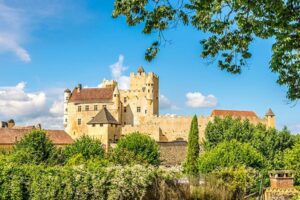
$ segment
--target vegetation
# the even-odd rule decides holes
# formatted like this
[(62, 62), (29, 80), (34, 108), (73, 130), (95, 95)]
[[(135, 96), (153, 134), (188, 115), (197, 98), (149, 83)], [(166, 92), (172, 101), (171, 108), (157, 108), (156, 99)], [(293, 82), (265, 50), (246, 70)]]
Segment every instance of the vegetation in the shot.
[(284, 155), (285, 168), (288, 169), (295, 170), (296, 172), (296, 178), (295, 183), (298, 185), (300, 185), (300, 143), (298, 143), (291, 149), (286, 150), (285, 154)]
[(291, 100), (296, 100), (300, 98), (300, 57), (299, 53), (300, 43), (299, 23), (300, 11), (299, 1), (291, 0), (243, 1), (230, 0), (224, 1), (190, 0), (168, 1), (144, 0), (140, 1), (134, 0), (115, 0), (113, 17), (125, 16), (128, 25), (132, 27), (143, 23), (143, 34), (149, 34), (158, 33), (158, 39), (146, 50), (145, 59), (149, 61), (156, 57), (162, 43), (168, 41), (162, 32), (180, 25), (190, 25), (202, 32), (208, 33), (206, 39), (201, 40), (202, 49), (201, 58), (217, 58), (220, 69), (235, 74), (241, 73), (243, 67), (247, 66), (247, 60), (251, 58), (251, 54), (249, 48), (255, 38), (267, 39), (272, 37), (272, 57), (270, 63), (271, 71), (278, 74), (278, 78), (277, 83), (288, 86), (287, 97)]
[(66, 147), (64, 151), (65, 155), (67, 159), (71, 159), (73, 156), (73, 159), (77, 158), (77, 159), (81, 158), (85, 160), (88, 160), (94, 158), (103, 159), (104, 157), (104, 150), (100, 141), (95, 139), (93, 139), (87, 136), (82, 136), (82, 137), (78, 139), (72, 144)]
[(183, 166), (184, 170), (185, 173), (190, 176), (194, 176), (198, 175), (198, 165), (197, 161), (199, 156), (200, 149), (199, 142), (199, 136), (198, 123), (197, 116), (194, 116), (191, 123), (191, 127), (189, 133), (188, 139), (187, 156), (185, 162)]
[(246, 143), (242, 143), (235, 141), (237, 140), (233, 140), (229, 142), (223, 142), (217, 145), (215, 148), (205, 152), (200, 156), (199, 161), (199, 168), (200, 172), (205, 173), (214, 172), (212, 171), (216, 170), (220, 168), (244, 166), (256, 169), (263, 169), (265, 166), (265, 159), (255, 148), (250, 145)]
[(159, 157), (160, 155), (158, 146), (156, 142), (148, 136), (144, 135), (146, 134), (136, 133), (134, 133), (127, 135), (119, 140), (117, 146), (113, 151), (112, 155), (115, 162), (120, 164), (137, 163), (145, 163), (153, 165), (159, 165), (160, 161)]
[(12, 160), (17, 163), (22, 164), (56, 164), (60, 162), (61, 158), (60, 151), (56, 149), (53, 143), (48, 138), (45, 132), (46, 131), (39, 130), (35, 130), (30, 133), (26, 135), (23, 139), (18, 142), (17, 143), (13, 151), (13, 155), (11, 157)]

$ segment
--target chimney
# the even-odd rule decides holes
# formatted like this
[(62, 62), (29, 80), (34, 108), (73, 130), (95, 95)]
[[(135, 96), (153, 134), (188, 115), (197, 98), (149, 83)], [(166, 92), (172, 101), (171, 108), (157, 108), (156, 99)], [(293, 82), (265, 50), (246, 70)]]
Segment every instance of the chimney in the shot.
[(10, 127), (10, 129), (14, 127), (15, 125), (15, 123), (13, 119), (10, 119), (10, 121), (9, 119), (7, 123), (8, 127), (9, 129)]
[(82, 86), (81, 84), (78, 84), (77, 91), (79, 94), (81, 92)]

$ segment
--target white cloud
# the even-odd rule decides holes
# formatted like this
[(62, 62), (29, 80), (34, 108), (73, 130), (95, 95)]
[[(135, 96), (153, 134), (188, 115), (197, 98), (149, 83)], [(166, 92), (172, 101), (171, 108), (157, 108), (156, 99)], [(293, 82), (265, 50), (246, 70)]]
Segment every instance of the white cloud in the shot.
[(124, 56), (122, 55), (120, 55), (117, 62), (110, 66), (112, 77), (112, 78), (118, 82), (118, 85), (120, 89), (129, 89), (130, 81), (130, 77), (128, 76), (123, 75), (123, 73), (128, 69), (125, 65), (124, 67)]
[(189, 107), (196, 108), (200, 108), (213, 107), (217, 105), (217, 98), (213, 95), (204, 96), (202, 93), (198, 92), (190, 92), (186, 94), (187, 102), (186, 100), (186, 105)]
[(43, 128), (63, 128), (63, 103), (62, 99), (63, 89), (49, 89), (49, 91), (26, 92), (26, 82), (21, 82), (14, 86), (4, 87), (0, 87), (0, 120), (4, 121), (10, 119), (14, 119), (18, 124), (27, 125), (33, 125), (41, 123)]
[(161, 94), (159, 100), (160, 109), (169, 109), (174, 110), (178, 109), (178, 107), (168, 99), (165, 95)]
[(30, 62), (31, 60), (30, 56), (26, 49), (20, 45), (22, 39), (21, 37), (26, 18), (22, 16), (22, 14), (21, 10), (15, 9), (6, 5), (2, 2), (0, 0), (0, 53), (3, 52), (11, 52), (15, 54), (19, 59), (25, 62)]
[[(31, 62), (31, 56), (29, 51), (23, 46), (30, 41), (31, 32), (38, 28), (40, 24), (43, 24), (43, 29), (47, 24), (47, 28), (51, 23), (56, 24), (63, 21), (68, 18), (71, 18), (70, 23), (81, 20), (86, 18), (87, 14), (84, 8), (85, 7), (84, 3), (79, 3), (74, 4), (72, 0), (28, 0), (24, 1), (16, 0), (0, 0), (0, 53), (12, 53), (22, 61), (25, 62)], [(59, 19), (54, 23), (50, 21), (54, 18)], [(76, 16), (81, 15), (80, 19)]]

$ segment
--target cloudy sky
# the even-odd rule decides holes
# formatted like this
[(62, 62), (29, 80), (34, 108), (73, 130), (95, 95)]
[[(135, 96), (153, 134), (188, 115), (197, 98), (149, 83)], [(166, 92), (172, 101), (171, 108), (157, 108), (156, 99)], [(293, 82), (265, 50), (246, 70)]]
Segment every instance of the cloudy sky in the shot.
[(269, 65), (272, 41), (256, 39), (251, 48), (253, 57), (241, 75), (231, 75), (218, 69), (216, 63), (211, 63), (200, 58), (201, 47), (199, 41), (208, 36), (189, 27), (179, 27), (164, 34), (170, 42), (161, 51), (156, 60), (151, 63), (144, 61), (144, 51), (151, 43), (155, 39), (155, 35), (147, 36), (141, 34), (141, 27), (128, 27), (123, 18), (117, 19), (112, 19), (113, 0), (88, 1), (82, 0), (0, 0), (0, 120), (7, 120), (13, 117), (19, 124), (31, 124), (42, 123), (43, 127), (50, 128), (62, 128), (62, 114), (63, 110), (62, 97), (64, 88), (72, 88), (80, 82), (87, 87), (97, 87), (103, 79), (113, 79), (118, 80), (121, 88), (128, 89), (129, 77), (129, 72), (136, 71), (141, 64), (148, 71), (153, 71), (160, 76), (160, 108), (161, 114), (192, 115), (209, 115), (213, 109), (227, 109), (252, 110), (262, 117), (268, 108), (272, 108), (277, 116), (277, 127), (281, 129), (286, 124), (292, 132), (300, 132), (300, 105), (295, 102), (290, 102), (285, 98), (286, 88), (278, 86), (276, 82), (277, 75), (270, 72)]

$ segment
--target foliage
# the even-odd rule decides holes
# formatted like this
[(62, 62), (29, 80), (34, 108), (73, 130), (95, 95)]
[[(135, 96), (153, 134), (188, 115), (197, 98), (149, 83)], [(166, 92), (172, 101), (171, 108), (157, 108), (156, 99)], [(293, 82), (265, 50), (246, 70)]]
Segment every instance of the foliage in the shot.
[(191, 123), (191, 127), (189, 132), (188, 141), (187, 153), (186, 160), (183, 166), (184, 170), (185, 173), (192, 176), (198, 175), (198, 165), (197, 163), (199, 155), (200, 148), (199, 143), (199, 136), (198, 123), (197, 116), (194, 116)]
[[(155, 193), (161, 183), (168, 180), (164, 177), (168, 177), (171, 173), (149, 166), (143, 166), (139, 165), (131, 166), (120, 166), (102, 167), (91, 165), (80, 167), (69, 167), (65, 166), (47, 167), (36, 165), (22, 165), (6, 164), (0, 163), (0, 199), (22, 199), (41, 200), (45, 199), (49, 200), (53, 199), (72, 199), (76, 200), (83, 199), (107, 199), (111, 200), (126, 199), (141, 199), (146, 196), (146, 192)], [(154, 191), (147, 191), (150, 187)], [(174, 186), (172, 191), (177, 191)]]
[(213, 121), (208, 123), (205, 130), (205, 139), (204, 146), (205, 150), (208, 150), (213, 148), (219, 143), (225, 141), (229, 141), (234, 139), (241, 142), (248, 142), (251, 138), (255, 129), (254, 125), (249, 122), (249, 120), (242, 120), (239, 118), (225, 117), (224, 119), (218, 118), (220, 117), (215, 117)]
[(240, 142), (246, 142), (250, 144), (262, 154), (266, 158), (269, 168), (276, 169), (281, 169), (284, 167), (283, 158), (283, 153), (286, 149), (290, 149), (296, 142), (296, 137), (289, 132), (285, 126), (282, 131), (278, 131), (274, 129), (268, 129), (264, 126), (260, 124), (256, 125), (251, 124), (248, 120), (235, 119), (230, 117), (226, 117), (223, 119), (216, 117), (213, 122), (209, 122), (205, 130), (205, 136), (204, 149), (209, 150), (213, 148), (220, 143), (224, 141), (230, 141), (234, 139)]
[(43, 163), (48, 164), (57, 164), (56, 160), (57, 161), (59, 161), (63, 158), (60, 157), (59, 153), (60, 153), (55, 147), (51, 140), (49, 140), (47, 136), (45, 131), (39, 130), (34, 130), (27, 134), (18, 142), (17, 143), (11, 156), (12, 160), (20, 164), (39, 164)]
[(243, 166), (231, 167), (223, 168), (215, 171), (210, 174), (212, 176), (217, 180), (217, 187), (221, 186), (226, 188), (226, 190), (230, 192), (232, 196), (231, 195), (231, 199), (242, 199), (246, 194), (250, 194), (254, 192), (257, 192), (259, 189), (258, 185), (260, 177), (258, 172), (254, 169), (250, 168), (246, 168), (246, 167), (242, 165)]
[(300, 143), (297, 143), (293, 148), (286, 151), (284, 155), (285, 168), (290, 170), (294, 170), (296, 171), (295, 182), (298, 185), (300, 185)]
[(300, 98), (300, 57), (299, 53), (300, 27), (299, 19), (300, 15), (300, 9), (299, 2), (294, 0), (283, 1), (285, 0), (250, 1), (222, 0), (223, 1), (192, 0), (168, 1), (144, 0), (139, 1), (135, 0), (115, 0), (114, 6), (113, 17), (125, 16), (128, 26), (134, 26), (143, 23), (143, 34), (152, 34), (158, 31), (158, 39), (146, 50), (145, 59), (149, 61), (156, 57), (162, 43), (167, 41), (164, 36), (163, 32), (180, 24), (193, 26), (198, 30), (204, 32), (208, 32), (208, 38), (200, 41), (203, 48), (201, 55), (202, 58), (218, 58), (218, 65), (220, 69), (235, 74), (241, 73), (242, 69), (247, 65), (247, 61), (252, 55), (249, 50), (249, 46), (253, 42), (254, 38), (260, 38), (265, 39), (270, 38), (274, 39), (272, 49), (273, 53), (270, 63), (270, 67), (272, 71), (278, 74), (278, 78), (277, 82), (281, 85), (287, 85), (288, 89), (287, 96), (290, 100), (296, 100)]
[(265, 160), (263, 156), (255, 149), (251, 145), (246, 143), (242, 143), (234, 140), (227, 142), (223, 142), (219, 144), (213, 149), (207, 151), (202, 154), (199, 159), (199, 168), (200, 172), (204, 173), (208, 173), (218, 169), (218, 168), (231, 167), (236, 167), (242, 165), (256, 169), (261, 169), (265, 168)]
[(67, 159), (74, 159), (80, 155), (81, 155), (82, 159), (87, 160), (91, 159), (96, 157), (100, 159), (104, 158), (104, 150), (103, 150), (101, 142), (99, 140), (93, 139), (87, 136), (82, 136), (82, 137), (76, 140), (73, 144), (69, 145), (65, 148), (64, 153), (66, 155)]
[[(141, 161), (145, 163), (151, 164), (154, 165), (159, 165), (160, 161), (159, 158), (160, 154), (159, 153), (159, 149), (157, 143), (147, 135), (136, 132), (137, 133), (132, 133), (122, 138), (118, 141), (117, 146), (114, 151), (114, 158), (115, 162), (122, 164), (126, 164), (126, 162), (132, 163), (133, 160), (135, 160), (139, 163)], [(125, 155), (122, 155), (123, 151)], [(126, 158), (123, 156), (126, 155)]]

